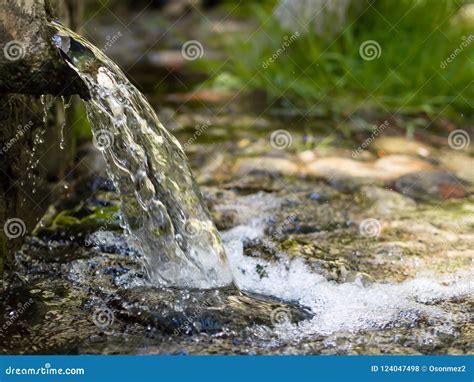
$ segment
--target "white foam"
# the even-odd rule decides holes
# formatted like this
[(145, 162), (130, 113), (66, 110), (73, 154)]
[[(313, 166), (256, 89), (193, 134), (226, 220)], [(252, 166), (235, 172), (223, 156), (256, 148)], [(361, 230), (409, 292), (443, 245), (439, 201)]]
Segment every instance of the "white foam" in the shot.
[[(447, 314), (438, 307), (428, 304), (438, 300), (447, 300), (454, 297), (473, 295), (474, 290), (472, 271), (445, 278), (431, 274), (420, 275), (413, 279), (398, 284), (388, 283), (376, 283), (365, 287), (361, 282), (339, 283), (327, 280), (322, 276), (314, 273), (307, 267), (302, 259), (289, 260), (284, 254), (279, 254), (280, 261), (271, 263), (262, 259), (243, 256), (243, 241), (256, 236), (255, 224), (258, 222), (252, 221), (249, 226), (239, 226), (223, 234), (224, 241), (235, 283), (241, 290), (272, 296), (291, 302), (296, 302), (310, 309), (315, 316), (311, 319), (292, 326), (286, 325), (285, 330), (278, 331), (281, 336), (293, 339), (310, 335), (328, 335), (335, 332), (344, 331), (354, 332), (359, 330), (385, 327), (390, 324), (416, 320), (421, 314), (440, 319)], [(262, 278), (257, 270), (257, 264), (265, 268), (266, 276)]]

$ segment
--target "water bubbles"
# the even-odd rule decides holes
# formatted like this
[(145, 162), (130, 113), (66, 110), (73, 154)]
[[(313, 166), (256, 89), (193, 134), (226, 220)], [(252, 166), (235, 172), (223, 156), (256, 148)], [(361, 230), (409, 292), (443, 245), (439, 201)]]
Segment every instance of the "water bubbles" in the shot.
[[(447, 314), (431, 302), (442, 300), (448, 300), (454, 297), (470, 296), (474, 291), (470, 275), (453, 275), (447, 283), (437, 279), (435, 275), (420, 275), (413, 279), (398, 283), (372, 283), (366, 286), (358, 281), (341, 283), (335, 283), (316, 273), (309, 267), (302, 258), (293, 258), (276, 262), (244, 255), (242, 243), (248, 240), (255, 230), (250, 221), (247, 225), (237, 226), (224, 235), (225, 244), (235, 284), (241, 289), (254, 293), (273, 296), (282, 300), (295, 302), (308, 308), (314, 314), (313, 318), (294, 325), (290, 323), (291, 317), (287, 311), (278, 308), (272, 311), (272, 324), (280, 339), (294, 342), (295, 336), (305, 338), (316, 335), (328, 336), (340, 332), (356, 332), (362, 330), (386, 329), (391, 327), (400, 328), (414, 328), (423, 320), (429, 318), (438, 320)], [(265, 267), (266, 277), (261, 279), (257, 269), (258, 265)], [(425, 346), (433, 346), (429, 337), (424, 337), (421, 342)], [(285, 324), (283, 329), (279, 327), (280, 322)], [(372, 228), (366, 232), (376, 232)]]
[(62, 150), (65, 148), (65, 131), (67, 120), (67, 111), (71, 105), (72, 103), (72, 96), (67, 97), (65, 96), (61, 96), (62, 104), (62, 115), (63, 119), (61, 124), (60, 133), (60, 141), (59, 145)]

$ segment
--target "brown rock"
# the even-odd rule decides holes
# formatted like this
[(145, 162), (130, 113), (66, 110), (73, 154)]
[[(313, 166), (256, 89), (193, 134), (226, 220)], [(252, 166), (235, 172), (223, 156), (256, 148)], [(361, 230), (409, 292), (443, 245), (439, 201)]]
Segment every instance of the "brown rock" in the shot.
[(256, 171), (268, 173), (284, 175), (289, 176), (295, 176), (300, 174), (300, 170), (299, 166), (292, 162), (291, 160), (282, 158), (258, 157), (256, 158), (247, 158), (239, 159), (236, 164), (235, 168), (235, 172), (242, 176), (243, 175)]
[(319, 159), (309, 164), (306, 169), (306, 173), (310, 176), (319, 177), (327, 179), (336, 178), (361, 177), (379, 179), (383, 177), (383, 172), (377, 169), (370, 163), (344, 158), (329, 157)]
[(433, 153), (434, 149), (431, 147), (420, 142), (402, 137), (380, 137), (373, 142), (372, 148), (377, 151), (383, 151), (386, 155), (399, 154), (427, 157)]
[(405, 155), (391, 155), (379, 159), (374, 163), (375, 168), (381, 171), (383, 175), (381, 176), (385, 179), (391, 180), (408, 173), (419, 171), (428, 171), (433, 169), (432, 165), (427, 162)]
[(395, 182), (396, 189), (403, 194), (419, 200), (438, 199), (465, 198), (468, 194), (465, 188), (468, 184), (467, 182), (449, 173), (438, 171), (434, 172), (418, 172), (404, 175)]
[(468, 156), (454, 150), (444, 150), (439, 157), (442, 167), (455, 174), (455, 175), (472, 183), (474, 183), (474, 158)]
[(392, 155), (380, 159), (373, 163), (371, 163), (344, 158), (338, 158), (332, 157), (319, 159), (309, 164), (306, 170), (307, 175), (328, 179), (341, 178), (365, 178), (371, 180), (381, 180), (388, 181), (393, 180), (402, 175), (416, 171), (431, 170), (432, 166), (428, 163), (408, 156), (398, 155)]

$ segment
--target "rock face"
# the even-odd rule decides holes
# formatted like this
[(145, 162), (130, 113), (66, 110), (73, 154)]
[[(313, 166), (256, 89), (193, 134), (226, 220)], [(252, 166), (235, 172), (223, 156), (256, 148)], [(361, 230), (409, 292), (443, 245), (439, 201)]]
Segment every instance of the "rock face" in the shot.
[(65, 21), (69, 21), (69, 25), (74, 26), (72, 12), (76, 21), (81, 11), (77, 9), (80, 2), (66, 1), (66, 2), (42, 0), (21, 1), (17, 0), (4, 0), (0, 6), (0, 42), (3, 51), (0, 57), (0, 93), (40, 94), (80, 94), (87, 95), (86, 87), (77, 77), (69, 67), (63, 63), (55, 49), (50, 42), (50, 34), (45, 20), (58, 14), (64, 16), (68, 9), (71, 14)]
[(38, 219), (44, 212), (51, 197), (51, 191), (47, 180), (56, 181), (64, 176), (66, 169), (73, 157), (72, 136), (67, 131), (64, 138), (65, 150), (58, 148), (61, 139), (60, 125), (70, 122), (72, 107), (65, 117), (61, 100), (48, 102), (43, 106), (39, 96), (43, 94), (80, 94), (87, 97), (84, 84), (78, 81), (58, 55), (49, 40), (46, 19), (54, 14), (58, 15), (64, 22), (74, 28), (80, 23), (82, 2), (33, 0), (28, 1), (6, 0), (0, 4), (0, 177), (0, 270), (3, 266), (3, 260), (12, 249), (18, 247), (26, 233), (32, 230)]

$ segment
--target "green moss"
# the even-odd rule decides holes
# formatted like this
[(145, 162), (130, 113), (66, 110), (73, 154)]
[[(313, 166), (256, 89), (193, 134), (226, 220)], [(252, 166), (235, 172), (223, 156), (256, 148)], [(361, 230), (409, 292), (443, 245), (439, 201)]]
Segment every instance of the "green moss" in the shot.
[(299, 248), (300, 244), (299, 245), (298, 241), (292, 239), (288, 239), (284, 241), (280, 244), (282, 250), (290, 252)]
[(159, 237), (162, 234), (159, 228), (154, 228), (152, 231), (152, 232), (155, 237)]
[(54, 208), (47, 212), (40, 223), (33, 232), (33, 235), (38, 236), (46, 235), (64, 231), (71, 232), (86, 232), (95, 231), (103, 227), (109, 230), (120, 230), (119, 219), (119, 207), (115, 205), (109, 206), (85, 206), (81, 204), (72, 209), (57, 212)]

